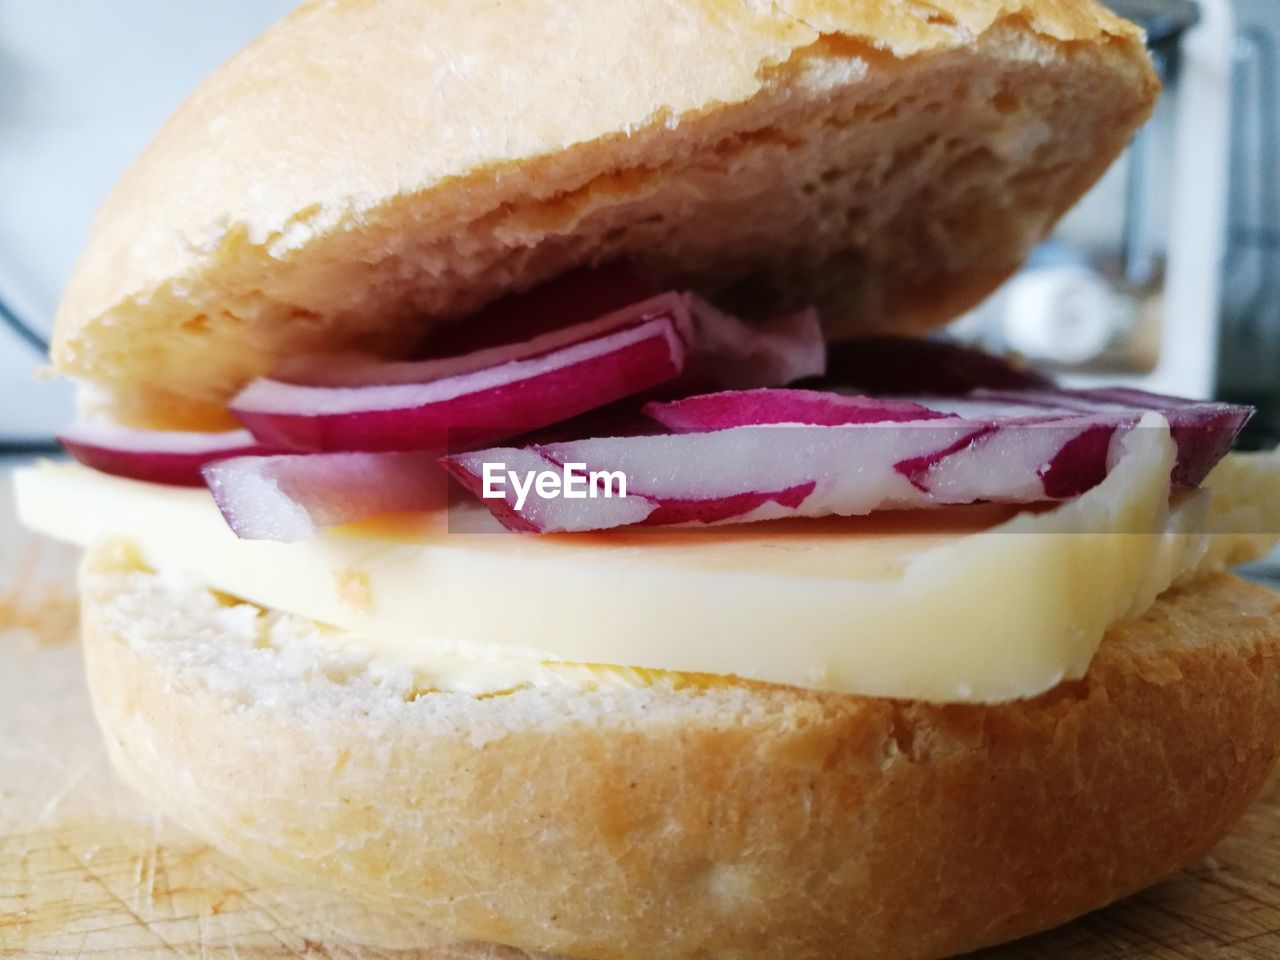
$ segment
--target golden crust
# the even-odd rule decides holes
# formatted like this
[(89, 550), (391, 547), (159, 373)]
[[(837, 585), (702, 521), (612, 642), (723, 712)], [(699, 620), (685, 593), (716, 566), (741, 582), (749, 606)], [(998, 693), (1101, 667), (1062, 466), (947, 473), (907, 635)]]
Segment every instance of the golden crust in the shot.
[(579, 260), (637, 254), (669, 278), (711, 289), (766, 275), (818, 297), (839, 329), (928, 326), (952, 315), (994, 286), (1112, 159), (1151, 107), (1157, 85), (1137, 31), (1088, 0), (906, 0), (766, 3), (759, 0), (516, 0), (499, 4), (469, 0), (314, 1), (306, 4), (208, 79), (180, 109), (108, 198), (58, 314), (54, 355), (62, 370), (105, 387), (122, 416), (142, 422), (209, 425), (230, 392), (286, 352), (360, 346), (395, 352), (417, 337), (426, 322), (456, 316), (509, 289), (525, 287)]
[[(415, 697), (299, 646), (279, 646), (182, 626), (207, 599), (162, 612), (152, 600), (114, 609), (129, 592), (104, 573), (86, 574), (85, 640), (91, 691), (115, 761), (126, 778), (168, 813), (231, 854), (267, 872), (343, 893), (396, 920), (396, 945), (433, 938), (500, 942), (528, 950), (591, 958), (935, 958), (1024, 935), (1106, 904), (1174, 872), (1222, 837), (1264, 782), (1280, 744), (1280, 600), (1225, 573), (1206, 576), (1166, 594), (1146, 616), (1112, 629), (1087, 677), (1031, 701), (985, 706), (900, 702), (743, 684), (574, 693), (528, 690), (486, 699), (435, 693)], [(143, 637), (147, 617), (170, 618)]]

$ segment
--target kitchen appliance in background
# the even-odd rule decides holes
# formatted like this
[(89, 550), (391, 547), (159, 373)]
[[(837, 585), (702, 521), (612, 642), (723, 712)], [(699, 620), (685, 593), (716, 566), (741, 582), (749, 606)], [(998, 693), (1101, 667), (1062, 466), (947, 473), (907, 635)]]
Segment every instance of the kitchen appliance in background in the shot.
[(1246, 442), (1259, 446), (1280, 445), (1280, 0), (1237, 0), (1238, 22), (1234, 82), (1234, 126), (1236, 133), (1232, 140), (1230, 198), (1219, 358), (1219, 393), (1225, 398), (1254, 405), (1259, 411), (1247, 429)]
[[(955, 325), (952, 332), (994, 350), (1019, 352), (1067, 383), (1084, 386), (1115, 382), (1162, 392), (1208, 397), (1226, 386), (1219, 374), (1219, 322), (1224, 296), (1239, 281), (1234, 266), (1224, 286), (1223, 264), (1228, 245), (1228, 212), (1254, 206), (1252, 197), (1236, 199), (1240, 176), (1276, 181), (1261, 172), (1267, 161), (1255, 127), (1263, 106), (1245, 106), (1242, 98), (1251, 83), (1268, 110), (1276, 110), (1274, 79), (1269, 88), (1265, 64), (1275, 59), (1264, 42), (1248, 43), (1251, 27), (1237, 25), (1238, 7), (1227, 0), (1108, 0), (1113, 9), (1143, 26), (1165, 88), (1150, 123), (1092, 192), (1067, 215), (1054, 234), (1023, 269), (993, 297)], [(1280, 296), (1273, 290), (1257, 294), (1273, 310), (1280, 307)], [(1245, 235), (1232, 231), (1231, 249), (1241, 256)], [(1258, 0), (1259, 5), (1280, 18), (1278, 0)], [(1223, 356), (1243, 348), (1222, 339)], [(1259, 240), (1256, 229), (1246, 239)]]

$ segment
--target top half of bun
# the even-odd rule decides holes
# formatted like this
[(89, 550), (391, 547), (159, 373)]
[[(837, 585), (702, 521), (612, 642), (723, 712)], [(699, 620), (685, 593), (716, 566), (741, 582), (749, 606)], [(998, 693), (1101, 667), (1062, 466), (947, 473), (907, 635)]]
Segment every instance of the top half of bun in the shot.
[(1054, 221), (1102, 172), (1150, 111), (1158, 86), (1137, 29), (1084, 0), (311, 0), (215, 73), (189, 98), (122, 179), (101, 211), (56, 319), (54, 357), (60, 369), (95, 386), (121, 420), (155, 426), (214, 427), (230, 394), (288, 353), (355, 348), (391, 354), (408, 350), (430, 323), (456, 318), (507, 291), (522, 289), (580, 262), (635, 256), (665, 280), (761, 307), (801, 299), (819, 303), (835, 336), (871, 329), (921, 329), (957, 314), (1009, 274)]

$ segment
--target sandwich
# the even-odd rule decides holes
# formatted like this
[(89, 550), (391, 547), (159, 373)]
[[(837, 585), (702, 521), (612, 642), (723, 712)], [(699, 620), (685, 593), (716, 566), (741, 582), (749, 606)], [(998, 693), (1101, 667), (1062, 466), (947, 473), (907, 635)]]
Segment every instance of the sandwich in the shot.
[(1276, 455), (1229, 453), (1247, 408), (1127, 390), (1067, 390), (1016, 364), (923, 337), (994, 290), (1118, 155), (1150, 112), (1159, 88), (1138, 29), (1088, 0), (782, 0), (312, 1), (215, 72), (180, 108), (107, 199), (57, 314), (52, 359), (79, 387), (82, 418), (62, 435), (78, 463), (42, 463), (17, 475), (21, 516), (33, 528), (83, 546), (83, 636), (90, 692), (115, 768), (161, 811), (263, 875), (317, 889), (357, 906), (348, 936), (376, 946), (571, 958), (939, 958), (1050, 928), (1174, 873), (1223, 837), (1265, 783), (1280, 744), (1280, 603), (1227, 569), (1271, 549), (1279, 515)]

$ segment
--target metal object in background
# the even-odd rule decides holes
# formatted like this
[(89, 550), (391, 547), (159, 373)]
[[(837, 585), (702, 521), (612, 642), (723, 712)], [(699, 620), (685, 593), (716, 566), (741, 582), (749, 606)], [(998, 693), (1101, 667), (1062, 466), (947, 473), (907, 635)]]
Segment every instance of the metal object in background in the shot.
[(13, 311), (4, 300), (0, 298), (0, 327), (5, 327), (20, 340), (24, 342), (41, 356), (47, 354), (49, 347), (47, 340)]
[(1235, 135), (1232, 146), (1232, 183), (1222, 318), (1219, 378), (1222, 396), (1258, 407), (1258, 413), (1247, 429), (1246, 442), (1260, 447), (1280, 444), (1280, 2), (1266, 0), (1268, 6), (1257, 7), (1254, 18), (1242, 24), (1237, 37), (1233, 95)]
[[(1161, 198), (1153, 196), (1152, 168), (1159, 160), (1153, 129), (1148, 126), (1138, 132), (1130, 146), (1121, 258), (1121, 274), (1125, 283), (1132, 289), (1143, 289), (1158, 281), (1162, 252), (1151, 228), (1151, 204), (1161, 205)], [(1185, 34), (1202, 21), (1200, 7), (1192, 0), (1109, 0), (1109, 6), (1118, 14), (1136, 23), (1144, 29), (1156, 68), (1167, 88), (1176, 89), (1181, 67), (1181, 45)]]
[[(12, 309), (5, 300), (0, 299), (0, 347), (10, 339), (27, 347), (35, 358), (42, 361), (50, 349), (47, 340)], [(52, 452), (59, 449), (55, 441), (41, 437), (16, 437), (0, 436), (0, 456)]]
[(1050, 241), (1008, 285), (961, 325), (962, 335), (994, 350), (1016, 350), (1069, 384), (1083, 386), (1117, 383), (1170, 393), (1209, 397), (1216, 386), (1219, 317), (1229, 188), (1234, 10), (1231, 0), (1109, 0), (1113, 9), (1143, 26), (1164, 87), (1151, 120), (1100, 183), (1062, 220)]
[[(53, 453), (59, 448), (53, 439), (37, 430), (23, 429), (21, 425), (31, 420), (31, 410), (22, 397), (13, 397), (24, 388), (22, 381), (30, 377), (26, 371), (36, 369), (46, 363), (45, 358), (49, 352), (49, 344), (43, 335), (2, 298), (0, 298), (0, 360), (5, 360), (5, 369), (0, 369), (0, 458), (10, 454)], [(17, 367), (21, 372), (15, 377), (9, 367)], [(43, 394), (38, 388), (35, 393), (37, 404)]]

